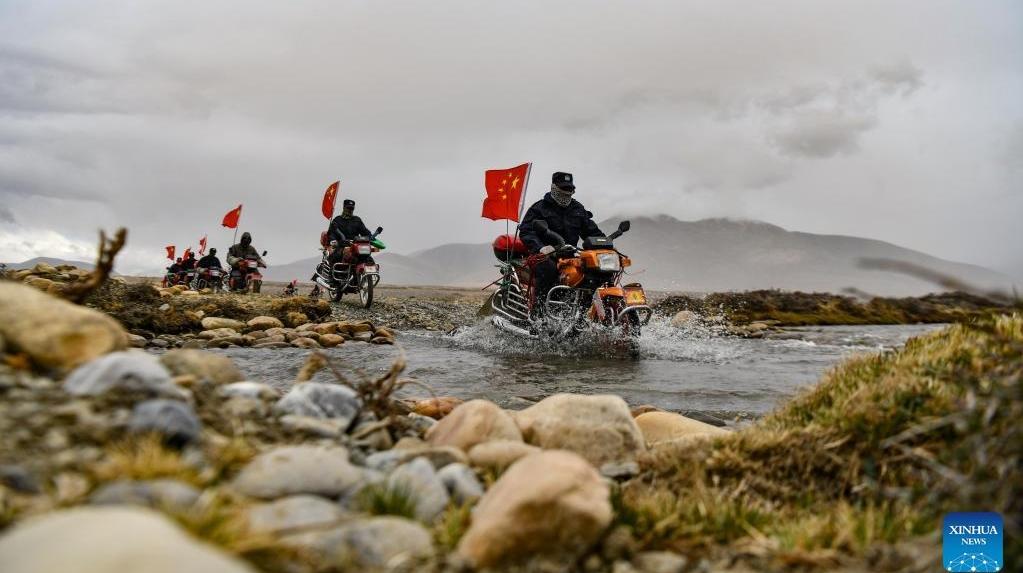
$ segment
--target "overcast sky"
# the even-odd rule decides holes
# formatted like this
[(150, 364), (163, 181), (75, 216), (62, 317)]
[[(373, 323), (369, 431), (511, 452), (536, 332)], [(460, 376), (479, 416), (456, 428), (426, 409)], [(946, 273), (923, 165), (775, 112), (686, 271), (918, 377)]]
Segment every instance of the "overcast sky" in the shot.
[(669, 214), (684, 220), (723, 216), (764, 220), (794, 230), (870, 237), (1023, 276), (1023, 2), (709, 1), (390, 2), (0, 0), (0, 261), (43, 255), (92, 259), (97, 228), (130, 227), (130, 248), (121, 261), (121, 272), (158, 267), (165, 244), (193, 245), (207, 232), (214, 246), (226, 247), (232, 233), (218, 226), (223, 213), (244, 202), (242, 225), (277, 263), (316, 255), (322, 191), (335, 178), (370, 227), (382, 225), (391, 248), (404, 253), (446, 242), (488, 241), (504, 225), (480, 219), (483, 170), (535, 162), (529, 197), (540, 198), (556, 169), (575, 173), (579, 199), (601, 219), (618, 214)]

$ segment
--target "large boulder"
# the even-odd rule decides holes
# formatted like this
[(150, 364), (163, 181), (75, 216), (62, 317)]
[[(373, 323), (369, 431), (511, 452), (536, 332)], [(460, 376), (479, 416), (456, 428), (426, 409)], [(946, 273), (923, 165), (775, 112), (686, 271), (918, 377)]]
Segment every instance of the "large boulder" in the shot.
[(112, 392), (140, 393), (145, 395), (178, 398), (184, 397), (184, 393), (171, 380), (171, 376), (157, 358), (142, 351), (134, 350), (108, 354), (79, 367), (70, 373), (63, 383), (65, 391), (74, 396), (97, 396)]
[(221, 317), (215, 317), (211, 316), (202, 318), (201, 323), (204, 330), (230, 329), (236, 331), (240, 331), (245, 328), (246, 324), (241, 321), (233, 319)]
[(611, 522), (612, 514), (609, 486), (595, 469), (582, 457), (567, 451), (547, 451), (526, 457), (513, 464), (480, 500), (474, 510), (471, 524), (458, 545), (457, 552), (479, 569), (538, 556), (571, 562), (594, 544)]
[(308, 494), (336, 497), (350, 493), (362, 485), (363, 475), (360, 469), (349, 462), (347, 450), (339, 446), (324, 446), (299, 445), (295, 446), (279, 446), (261, 454), (247, 464), (235, 479), (234, 486), (240, 493), (253, 497), (271, 499), (289, 495)]
[(280, 415), (293, 415), (337, 419), (347, 426), (356, 418), (361, 408), (361, 404), (355, 392), (348, 387), (335, 384), (312, 382), (305, 382), (294, 385), (290, 391), (274, 405), (274, 411)]
[(201, 380), (207, 380), (216, 384), (227, 384), (243, 380), (244, 376), (229, 357), (219, 354), (193, 349), (175, 349), (169, 351), (160, 358), (161, 363), (174, 375), (192, 375)]
[(312, 552), (326, 564), (353, 571), (414, 570), (415, 565), (431, 558), (434, 553), (431, 533), (418, 522), (391, 516), (382, 516), (358, 520), (330, 530), (311, 532), (285, 537), (283, 542)]
[(726, 435), (730, 432), (721, 428), (671, 412), (653, 411), (641, 414), (634, 419), (648, 445), (653, 445), (679, 439), (686, 439), (696, 436), (704, 436), (708, 437)]
[(476, 445), (468, 451), (468, 456), (472, 465), (500, 473), (520, 459), (528, 455), (543, 451), (539, 448), (520, 441), (504, 440), (495, 440)]
[(49, 368), (70, 369), (110, 352), (128, 347), (126, 333), (119, 323), (105, 314), (83, 306), (79, 306), (46, 294), (27, 286), (10, 281), (0, 281), (0, 333), (6, 341), (8, 352), (25, 352), (36, 365)]
[(514, 419), (505, 411), (495, 404), (485, 400), (472, 400), (457, 406), (426, 433), (426, 440), (433, 445), (454, 446), (466, 451), (478, 444), (494, 440), (507, 440), (522, 441), (522, 436)]
[(562, 449), (572, 451), (584, 457), (597, 467), (609, 462), (620, 463), (634, 460), (637, 454), (646, 449), (643, 437), (624, 400), (615, 395), (594, 395), (557, 394), (549, 397), (526, 409), (515, 413), (515, 419), (526, 442), (544, 449)]
[(79, 508), (58, 511), (28, 520), (8, 531), (0, 540), (0, 571), (7, 573), (104, 573), (119, 572), (176, 573), (184, 571), (191, 573), (252, 573), (252, 569), (242, 562), (188, 536), (173, 522), (156, 511), (139, 507), (111, 506)]

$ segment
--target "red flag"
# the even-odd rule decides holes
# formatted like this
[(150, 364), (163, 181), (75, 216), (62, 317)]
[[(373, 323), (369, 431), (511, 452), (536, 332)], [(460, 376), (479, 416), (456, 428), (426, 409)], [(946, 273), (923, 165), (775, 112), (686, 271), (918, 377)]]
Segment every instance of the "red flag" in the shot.
[(175, 251), (176, 249), (174, 245), (170, 245), (165, 247), (167, 255), (167, 258), (174, 262), (175, 259)]
[(483, 203), (482, 216), (494, 220), (507, 219), (518, 222), (520, 217), (521, 205), (531, 163), (526, 163), (510, 169), (498, 170), (489, 170), (485, 172), (485, 184), (487, 196)]
[(325, 218), (329, 220), (332, 219), (336, 201), (336, 196), (339, 189), (340, 181), (334, 181), (326, 190), (322, 202), (321, 210)]
[(205, 234), (204, 236), (199, 242), (200, 247), (198, 252), (200, 255), (204, 255), (207, 247), (207, 237)]
[(228, 212), (223, 218), (222, 222), (222, 226), (230, 228), (237, 228), (241, 213), (242, 209), (241, 203), (238, 207)]
[(190, 254), (191, 254), (191, 249), (189, 246), (184, 252), (182, 257), (184, 261), (184, 259), (188, 259)]

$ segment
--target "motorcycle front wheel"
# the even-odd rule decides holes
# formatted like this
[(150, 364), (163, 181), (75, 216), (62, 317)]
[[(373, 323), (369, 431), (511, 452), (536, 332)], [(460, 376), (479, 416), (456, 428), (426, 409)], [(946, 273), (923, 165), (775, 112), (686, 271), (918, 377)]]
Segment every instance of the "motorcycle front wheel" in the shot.
[(373, 300), (373, 294), (374, 286), (372, 277), (368, 275), (361, 277), (359, 290), (360, 302), (362, 303), (363, 307), (367, 309), (371, 307)]
[(251, 292), (256, 294), (260, 293), (261, 286), (262, 280), (250, 280), (250, 286)]

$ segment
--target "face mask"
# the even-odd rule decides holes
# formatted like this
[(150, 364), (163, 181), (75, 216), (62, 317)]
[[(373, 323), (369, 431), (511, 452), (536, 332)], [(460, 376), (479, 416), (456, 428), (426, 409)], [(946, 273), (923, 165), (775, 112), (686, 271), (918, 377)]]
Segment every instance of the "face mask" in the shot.
[(563, 190), (552, 184), (551, 193), (552, 198), (559, 206), (566, 207), (571, 203), (574, 191)]
[(343, 209), (342, 214), (343, 217), (348, 218), (352, 217), (354, 213), (354, 209)]

